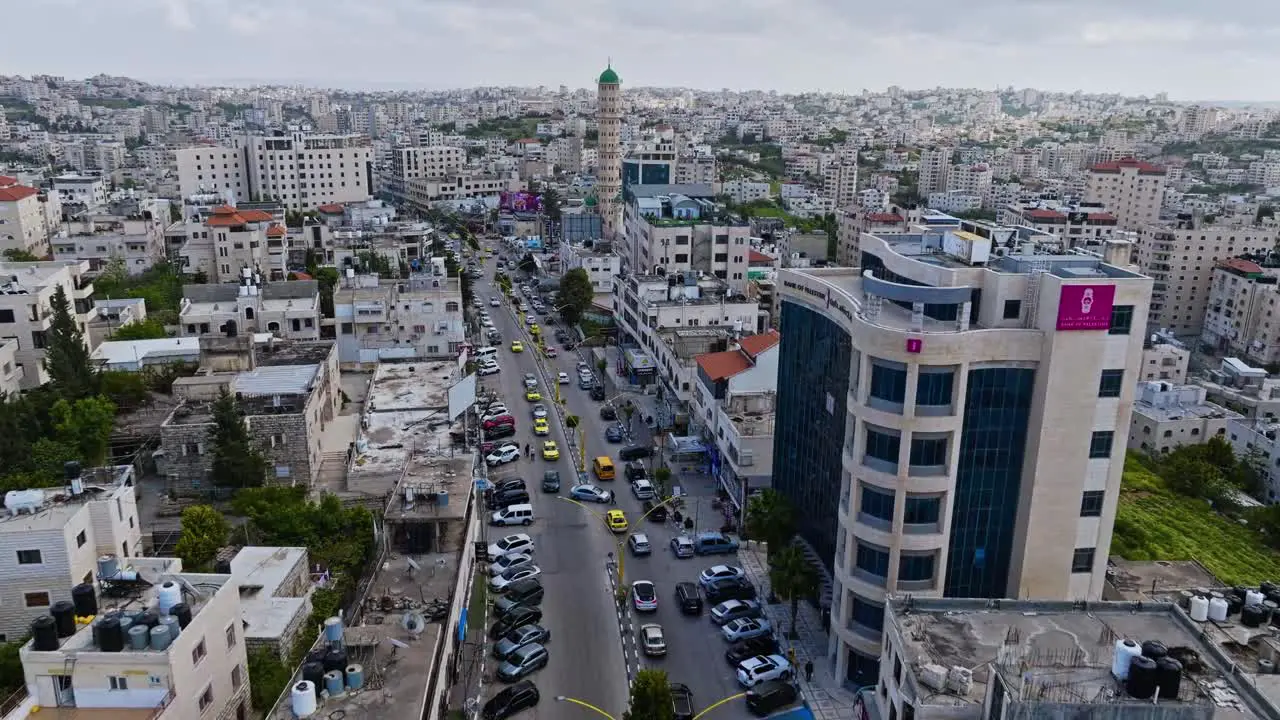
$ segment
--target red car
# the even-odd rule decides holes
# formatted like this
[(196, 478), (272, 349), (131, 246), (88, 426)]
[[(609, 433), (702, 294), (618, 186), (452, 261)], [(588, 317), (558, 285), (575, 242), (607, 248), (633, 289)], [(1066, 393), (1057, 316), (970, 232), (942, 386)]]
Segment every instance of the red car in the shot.
[(509, 415), (502, 415), (483, 422), (483, 428), (487, 431), (502, 426), (507, 425), (514, 426), (515, 420), (513, 416)]
[(549, 357), (554, 358), (558, 356), (558, 352), (555, 347), (548, 347), (546, 350), (546, 356)]

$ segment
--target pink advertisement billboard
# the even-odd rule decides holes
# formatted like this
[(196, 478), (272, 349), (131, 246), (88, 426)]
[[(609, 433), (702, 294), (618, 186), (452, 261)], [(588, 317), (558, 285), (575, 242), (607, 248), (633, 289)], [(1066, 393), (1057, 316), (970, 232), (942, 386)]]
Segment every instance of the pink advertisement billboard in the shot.
[(1093, 330), (1109, 330), (1115, 292), (1115, 285), (1064, 285), (1061, 290), (1056, 329), (1060, 331)]

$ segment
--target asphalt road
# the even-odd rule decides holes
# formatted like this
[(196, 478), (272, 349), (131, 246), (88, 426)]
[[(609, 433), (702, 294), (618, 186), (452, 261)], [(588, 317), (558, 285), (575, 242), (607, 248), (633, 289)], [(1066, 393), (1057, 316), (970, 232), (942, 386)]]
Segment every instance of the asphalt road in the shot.
[[(537, 709), (520, 714), (520, 719), (570, 720), (591, 715), (590, 711), (553, 700), (559, 695), (578, 698), (600, 707), (618, 717), (626, 709), (629, 692), (618, 618), (606, 567), (608, 553), (614, 550), (616, 541), (602, 523), (581, 508), (539, 491), (544, 471), (558, 469), (565, 483), (561, 493), (566, 496), (576, 474), (559, 423), (553, 421), (550, 438), (556, 440), (562, 451), (560, 461), (544, 461), (539, 454), (496, 469), (491, 474), (491, 478), (522, 477), (528, 485), (535, 511), (535, 522), (529, 529), (489, 527), (486, 534), (490, 542), (510, 533), (528, 531), (536, 543), (535, 562), (541, 569), (546, 595), (542, 605), (544, 626), (551, 631), (549, 666), (531, 676), (543, 698)], [(486, 278), (476, 283), (476, 296), (483, 299), (505, 341), (498, 355), (501, 373), (481, 379), (481, 386), (499, 389), (506, 404), (516, 418), (518, 433), (512, 440), (540, 449), (542, 439), (532, 435), (531, 403), (524, 399), (523, 374), (538, 371), (532, 347), (519, 354), (509, 352), (511, 339), (522, 336), (509, 308), (489, 308), (488, 297), (501, 295), (491, 282), (493, 263), (486, 263)], [(504, 686), (492, 679), (496, 664), (491, 655), (486, 661), (482, 698), (486, 700)], [(554, 391), (544, 380), (541, 387), (548, 407), (553, 405)]]

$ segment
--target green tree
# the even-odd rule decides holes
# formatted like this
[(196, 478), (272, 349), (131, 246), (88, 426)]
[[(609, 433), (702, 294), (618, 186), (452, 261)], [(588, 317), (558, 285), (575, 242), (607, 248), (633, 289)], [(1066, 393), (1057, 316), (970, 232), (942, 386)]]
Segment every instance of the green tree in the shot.
[(183, 560), (184, 568), (187, 572), (195, 572), (206, 571), (210, 569), (218, 551), (227, 543), (230, 528), (224, 516), (214, 508), (208, 505), (193, 505), (184, 509), (181, 518), (181, 533), (175, 549), (177, 556)]
[(555, 301), (563, 318), (571, 327), (577, 325), (583, 314), (591, 305), (594, 299), (594, 290), (586, 270), (582, 268), (574, 268), (562, 276)]
[(663, 466), (654, 470), (654, 476), (657, 487), (658, 494), (662, 500), (670, 496), (670, 480), (673, 472), (667, 467)]
[(213, 458), (211, 473), (214, 484), (220, 487), (239, 488), (256, 487), (262, 485), (266, 475), (268, 463), (262, 453), (252, 442), (235, 398), (224, 390), (211, 409), (214, 427), (212, 432)]
[(790, 603), (791, 627), (788, 637), (797, 638), (796, 626), (800, 599), (813, 596), (816, 592), (818, 579), (816, 573), (805, 557), (802, 549), (796, 545), (789, 545), (771, 554), (769, 561), (769, 577), (772, 591)]
[(14, 262), (36, 262), (42, 259), (28, 251), (16, 248), (10, 248), (3, 251), (3, 256), (7, 261)]
[(622, 412), (627, 424), (628, 433), (631, 430), (633, 417), (636, 412), (636, 407), (632, 402), (628, 402), (622, 406)]
[(567, 415), (564, 419), (565, 426), (570, 429), (576, 428), (580, 423), (580, 418), (576, 415)]
[(744, 530), (748, 538), (766, 542), (771, 557), (789, 543), (795, 535), (796, 525), (794, 509), (788, 499), (776, 490), (769, 488), (751, 497), (747, 504)]
[(90, 351), (72, 312), (64, 287), (59, 284), (51, 299), (52, 321), (46, 336), (46, 354), (44, 360), (45, 367), (55, 388), (63, 398), (74, 400), (95, 395), (99, 386), (98, 372), (91, 360)]
[(280, 657), (272, 648), (261, 647), (248, 654), (248, 671), (250, 682), (252, 704), (256, 708), (271, 708), (281, 694), (292, 677), (290, 670), (285, 666)]
[(536, 273), (538, 265), (536, 261), (531, 253), (526, 252), (519, 262), (517, 267), (522, 271), (528, 273)]
[(154, 339), (160, 339), (169, 337), (165, 326), (158, 318), (146, 318), (146, 319), (126, 324), (115, 330), (109, 339), (119, 341)]
[(1247, 450), (1245, 454), (1237, 459), (1235, 465), (1225, 477), (1231, 485), (1254, 497), (1260, 497), (1266, 490), (1268, 454), (1259, 447), (1253, 446)]
[(628, 720), (674, 720), (674, 708), (671, 697), (669, 680), (665, 671), (646, 667), (637, 672), (631, 686), (630, 709), (624, 716)]
[(108, 457), (110, 435), (113, 429), (116, 410), (115, 404), (104, 396), (85, 397), (71, 402), (65, 399), (58, 400), (51, 408), (51, 414), (56, 432), (56, 440), (76, 449), (78, 459), (88, 466), (98, 466), (104, 464)]
[(544, 212), (548, 219), (555, 222), (559, 222), (562, 218), (561, 200), (558, 194), (554, 188), (546, 186), (541, 193), (542, 207)]

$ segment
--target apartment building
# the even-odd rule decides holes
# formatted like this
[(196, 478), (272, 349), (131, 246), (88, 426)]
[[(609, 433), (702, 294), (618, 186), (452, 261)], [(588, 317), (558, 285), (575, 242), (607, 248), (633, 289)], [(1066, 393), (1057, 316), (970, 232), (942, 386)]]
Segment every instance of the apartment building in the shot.
[(561, 242), (559, 248), (561, 268), (562, 273), (579, 268), (585, 269), (596, 294), (612, 295), (617, 277), (621, 272), (621, 258), (612, 252), (599, 251), (594, 244), (590, 247), (583, 244), (574, 244), (567, 242)]
[(712, 188), (708, 185), (640, 185), (626, 187), (623, 220), (625, 239), (621, 255), (624, 268), (634, 273), (651, 274), (659, 269), (669, 275), (681, 273), (700, 273), (720, 279), (739, 293), (746, 287), (750, 228), (741, 218), (726, 212), (714, 202)]
[(75, 462), (66, 464), (65, 486), (21, 491), (0, 521), (0, 600), (0, 636), (11, 642), (24, 636), (35, 618), (48, 613), (53, 602), (70, 598), (70, 589), (78, 583), (93, 582), (96, 559), (103, 555), (125, 558), (137, 557), (143, 553), (133, 467), (126, 466), (83, 469)]
[(831, 648), (839, 676), (852, 686), (874, 685), (879, 672), (886, 595), (901, 592), (927, 597), (1099, 599), (1103, 589), (1131, 412), (1143, 346), (1142, 332), (1153, 281), (1127, 269), (1128, 244), (1109, 246), (1105, 258), (1059, 255), (1027, 239), (996, 247), (989, 238), (944, 226), (896, 236), (862, 236), (860, 267), (780, 271), (782, 336), (779, 361), (773, 485), (790, 499), (801, 519), (798, 531), (831, 571)]
[(1117, 217), (1098, 206), (1067, 205), (1050, 201), (1038, 201), (1034, 203), (1012, 203), (998, 208), (997, 220), (1004, 225), (1029, 227), (1037, 231), (1053, 236), (1067, 249), (1093, 246), (1100, 247), (1114, 237), (1118, 222)]
[(907, 220), (897, 213), (869, 211), (844, 210), (837, 212), (837, 264), (846, 267), (857, 267), (861, 257), (859, 239), (863, 233), (878, 235), (890, 235), (904, 233), (908, 230)]
[(953, 166), (949, 169), (946, 188), (948, 192), (978, 197), (983, 207), (991, 207), (993, 172), (991, 166), (985, 162)]
[(502, 192), (515, 192), (525, 190), (525, 185), (515, 173), (508, 175), (476, 175), (455, 173), (441, 178), (416, 178), (408, 180), (405, 184), (405, 201), (412, 207), (422, 210), (431, 209), (437, 202), (479, 198), (492, 198), (496, 200)]
[(858, 188), (858, 168), (855, 160), (845, 160), (828, 164), (822, 171), (823, 181), (822, 196), (833, 203), (836, 208), (846, 208), (856, 203)]
[(764, 333), (742, 337), (731, 342), (726, 350), (696, 356), (697, 382), (692, 393), (691, 412), (699, 417), (704, 442), (716, 448), (712, 466), (719, 469), (717, 479), (738, 510), (744, 507), (748, 493), (769, 487), (774, 453), (774, 414), (776, 402), (779, 334), (775, 329)]
[(368, 136), (293, 133), (268, 136), (245, 135), (234, 138), (231, 147), (199, 147), (179, 149), (175, 153), (180, 192), (185, 197), (203, 193), (233, 194), (239, 200), (275, 200), (291, 210), (304, 211), (326, 204), (368, 200), (372, 193), (372, 146)]
[[(59, 607), (32, 626), (33, 637), (19, 651), (29, 697), (16, 711), (15, 718), (43, 718), (46, 714), (145, 720), (230, 719), (248, 717), (250, 702), (248, 666), (241, 616), (241, 586), (227, 573), (183, 573), (180, 558), (131, 558), (127, 560), (106, 557), (89, 576), (87, 591), (73, 595), (70, 588), (59, 590), (55, 601), (74, 600), (73, 608)], [(142, 631), (155, 618), (164, 618), (167, 631)], [(74, 616), (95, 617), (92, 623), (78, 623)]]
[(439, 146), (395, 148), (392, 157), (392, 175), (397, 179), (403, 181), (416, 178), (435, 178), (444, 177), (454, 173), (466, 164), (466, 151), (460, 147), (440, 145)]
[(185, 338), (232, 333), (267, 333), (284, 340), (311, 341), (320, 340), (321, 315), (319, 282), (313, 280), (258, 283), (251, 276), (241, 285), (218, 284), (184, 285), (179, 311), (179, 334)]
[(86, 214), (68, 224), (68, 231), (54, 236), (49, 243), (55, 260), (87, 260), (91, 271), (100, 271), (114, 260), (119, 260), (128, 274), (141, 274), (166, 257), (164, 234), (168, 221), (166, 205), (164, 218), (149, 212), (139, 217), (128, 217)]
[(414, 273), (408, 280), (380, 281), (373, 275), (357, 275), (352, 270), (335, 291), (335, 318), (340, 361), (345, 364), (368, 365), (384, 360), (457, 358), (465, 338), (461, 288), (458, 278), (446, 278), (441, 261), (428, 264), (429, 272)]
[(182, 400), (160, 427), (160, 447), (155, 454), (157, 473), (165, 479), (167, 492), (189, 496), (206, 496), (211, 489), (209, 475), (213, 460), (212, 433), (215, 427), (210, 405), (224, 390), (236, 397), (248, 431), (269, 462), (269, 480), (284, 485), (309, 485), (317, 479), (323, 457), (319, 436), (341, 407), (337, 348), (333, 342), (305, 343), (271, 343), (259, 348), (249, 335), (200, 338), (202, 372), (175, 384), (174, 394)]
[(1165, 454), (1182, 445), (1203, 443), (1214, 437), (1226, 438), (1229, 422), (1243, 420), (1243, 415), (1209, 401), (1206, 388), (1196, 385), (1178, 385), (1163, 381), (1145, 381), (1140, 383), (1134, 401), (1127, 446), (1131, 450), (1137, 450), (1156, 455)]
[[(1149, 320), (1151, 330), (1166, 329), (1179, 338), (1196, 338), (1202, 334), (1214, 280), (1214, 272), (1219, 263), (1240, 256), (1252, 256), (1270, 252), (1276, 244), (1276, 229), (1260, 226), (1205, 225), (1199, 218), (1184, 218), (1173, 224), (1146, 226), (1139, 231), (1137, 260), (1142, 272), (1155, 281)], [(1225, 327), (1219, 322), (1214, 328), (1225, 332)]]
[(246, 270), (272, 280), (282, 280), (286, 277), (287, 243), (287, 228), (276, 214), (263, 210), (223, 205), (214, 208), (200, 223), (192, 223), (189, 238), (179, 251), (179, 262), (187, 274), (204, 273), (212, 283), (240, 283)]
[(676, 162), (674, 179), (675, 184), (710, 184), (716, 182), (718, 175), (718, 165), (714, 156), (707, 154), (694, 154), (692, 155), (681, 155)]
[(772, 190), (769, 182), (755, 182), (739, 179), (724, 181), (720, 186), (719, 194), (726, 195), (734, 204), (744, 204), (759, 200), (768, 200), (772, 195)]
[(49, 251), (48, 240), (51, 232), (39, 194), (35, 188), (19, 185), (16, 183), (0, 186), (0, 251), (9, 250), (17, 250), (27, 252), (38, 257), (45, 257)]
[(102, 207), (107, 201), (106, 183), (103, 178), (95, 175), (86, 175), (64, 174), (53, 178), (52, 183), (53, 191), (64, 209), (82, 210)]
[(927, 198), (935, 192), (943, 192), (947, 190), (953, 152), (953, 148), (946, 147), (921, 150), (919, 163), (917, 193), (920, 198)]
[(1143, 348), (1142, 369), (1138, 378), (1143, 381), (1164, 381), (1177, 385), (1185, 384), (1190, 360), (1190, 352), (1183, 344), (1171, 339), (1160, 339)]
[(926, 197), (926, 205), (931, 209), (950, 214), (973, 212), (983, 208), (983, 197), (980, 195), (955, 191), (934, 192)]
[[(17, 341), (17, 350), (14, 356), (17, 371), (21, 373), (22, 389), (27, 390), (48, 383), (49, 377), (43, 363), (48, 332), (52, 322), (52, 298), (59, 286), (63, 289), (72, 313), (82, 330), (86, 328), (92, 313), (90, 298), (94, 288), (85, 276), (89, 270), (88, 261), (42, 261), (27, 263), (0, 262), (0, 339)], [(0, 369), (0, 375), (9, 376), (9, 371)]]
[(1166, 172), (1164, 168), (1130, 158), (1096, 164), (1087, 173), (1083, 201), (1090, 204), (1100, 204), (1117, 219), (1119, 229), (1134, 231), (1159, 220), (1166, 182)]

